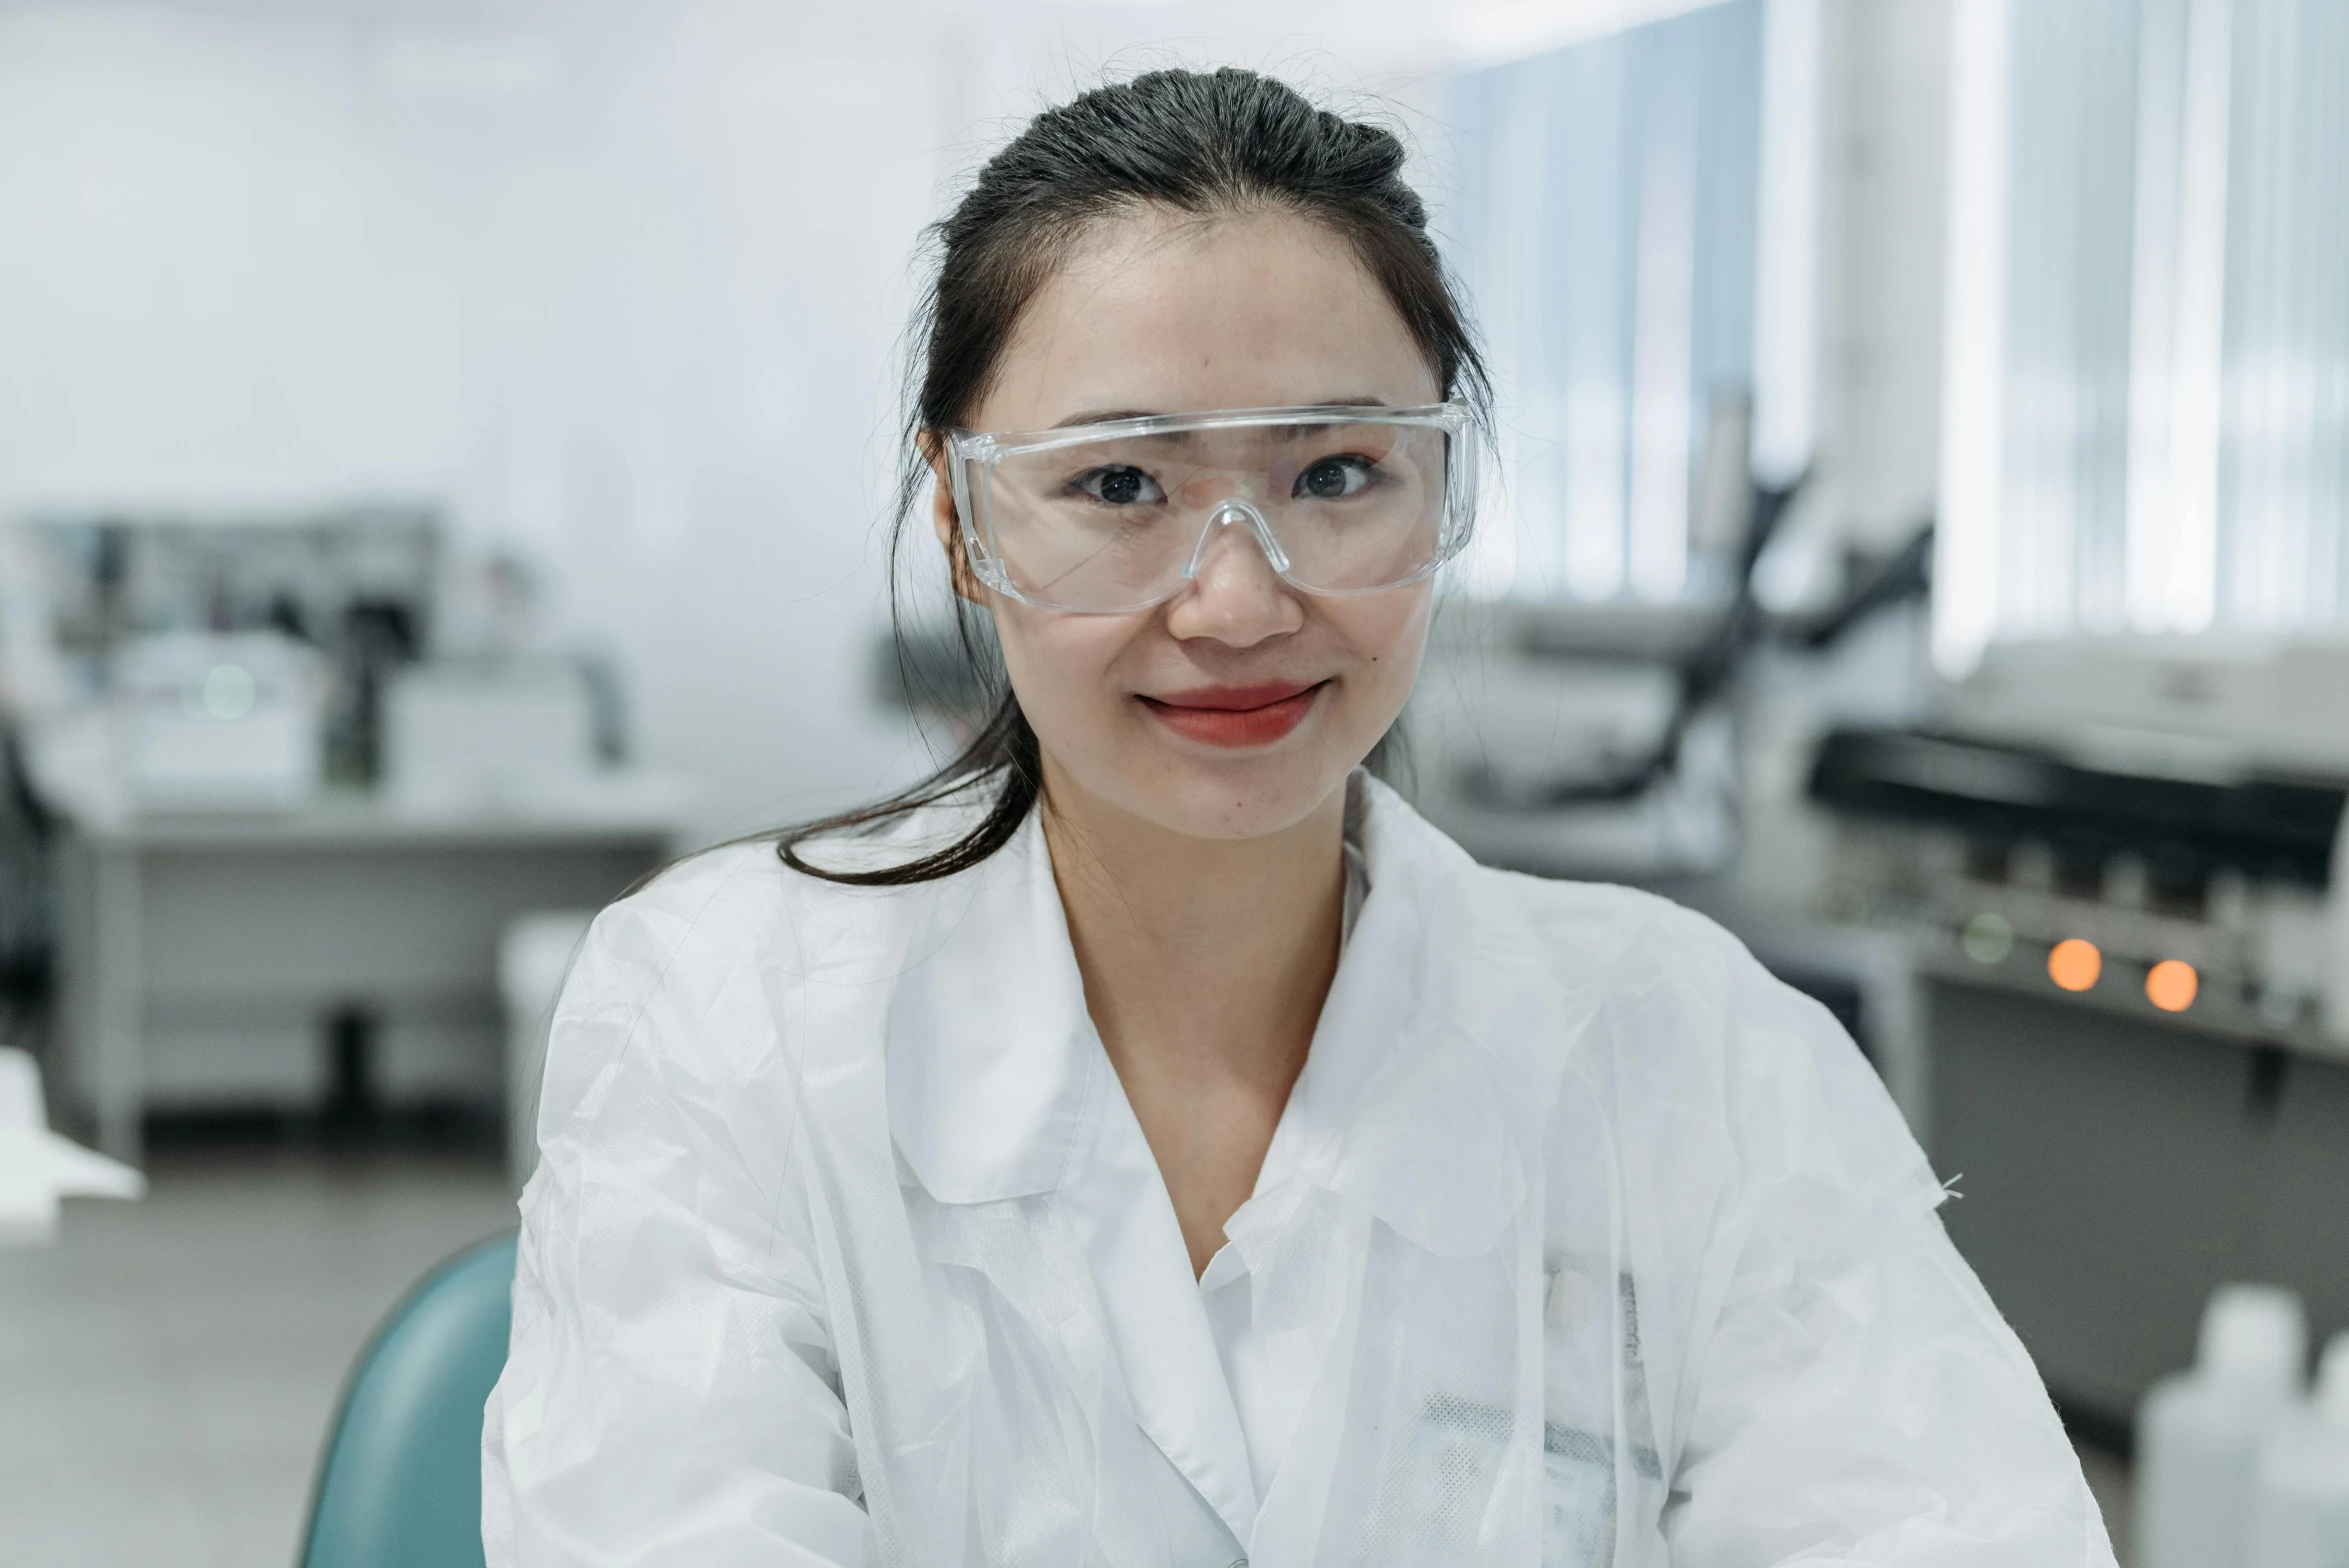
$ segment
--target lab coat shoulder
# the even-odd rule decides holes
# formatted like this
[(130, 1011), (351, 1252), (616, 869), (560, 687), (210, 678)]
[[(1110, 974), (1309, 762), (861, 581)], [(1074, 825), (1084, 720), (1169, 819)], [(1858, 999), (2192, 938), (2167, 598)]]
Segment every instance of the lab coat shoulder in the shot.
[[(656, 988), (675, 963), (743, 962), (763, 965), (786, 975), (823, 967), (855, 932), (894, 923), (935, 884), (866, 887), (815, 877), (786, 864), (775, 839), (763, 837), (714, 847), (683, 858), (598, 914), (574, 979), (585, 974), (622, 987)], [(805, 853), (830, 870), (864, 870), (912, 858), (926, 841), (912, 839), (913, 827), (870, 836), (829, 842)], [(591, 970), (584, 961), (591, 955), (607, 961)]]
[[(901, 977), (908, 940), (925, 923), (941, 883), (865, 887), (809, 875), (785, 863), (774, 840), (762, 838), (717, 847), (685, 858), (598, 914), (560, 1001), (543, 1118), (553, 1119), (574, 1108), (554, 1097), (559, 1081), (585, 1084), (597, 1064), (621, 1052), (649, 1055), (678, 1085), (703, 1083), (715, 1093), (741, 1090), (802, 1069), (796, 998), (807, 989), (883, 992)], [(931, 810), (870, 835), (827, 839), (805, 853), (829, 870), (862, 870), (909, 860), (929, 847), (942, 814)]]
[(1738, 939), (1709, 918), (1658, 896), (1619, 886), (1546, 880), (1483, 870), (1494, 899), (1508, 899), (1528, 931), (1564, 1017), (1582, 1026), (1554, 1032), (1551, 1047), (1566, 1054), (1568, 1071), (1602, 1091), (1636, 1154), (1642, 1148), (1685, 1170), (1695, 1139), (1714, 1144), (1724, 1178), (1748, 1188), (1775, 1182), (1809, 1181), (1825, 1192), (1859, 1195), (1860, 1206), (1914, 1211), (1938, 1204), (1943, 1191), (1879, 1078), (1846, 1031), (1823, 1006), (1770, 974)]
[[(1499, 1071), (1515, 1115), (1540, 1114), (1553, 1207), (1586, 1207), (1590, 1185), (1622, 1183), (1623, 1221), (1642, 1245), (1668, 1248), (1675, 1270), (1700, 1270), (1707, 1251), (1730, 1245), (1768, 1194), (1801, 1184), (1822, 1201), (1821, 1223), (1863, 1224), (1873, 1211), (1913, 1215), (1937, 1205), (1942, 1193), (1908, 1128), (1859, 1049), (1825, 1009), (1772, 976), (1735, 937), (1704, 916), (1649, 893), (1618, 886), (1545, 879), (1480, 866), (1382, 790), (1373, 794), (1384, 871), (1416, 907), (1426, 957), (1421, 1006), (1449, 1031), (1478, 1040)], [(1602, 1147), (1610, 1170), (1591, 1164)]]
[(1623, 1241), (1622, 1291), (1642, 1365), (1631, 1418), (1673, 1485), (1663, 1524), (1675, 1563), (1788, 1562), (2110, 1564), (2110, 1545), (2030, 1358), (1950, 1244), (1936, 1211), (1947, 1194), (1871, 1066), (1828, 1011), (1770, 974), (1734, 937), (1703, 916), (1632, 890), (1486, 874), (1488, 899), (1510, 899), (1579, 1026), (1559, 1033), (1563, 1080), (1547, 1136), (1553, 1242), (1603, 1188)]
[(801, 922), (793, 920), (785, 871), (768, 845), (742, 843), (692, 856), (596, 916), (552, 1018), (539, 1115), (542, 1162), (561, 1172), (563, 1160), (608, 1148), (612, 1117), (668, 1117), (681, 1134), (691, 1125), (703, 1138), (738, 1120), (738, 1095), (787, 1067), (784, 1045), (762, 981), (762, 969), (795, 966)]
[(710, 978), (748, 967), (777, 933), (790, 931), (780, 906), (780, 878), (765, 864), (775, 859), (770, 846), (740, 844), (703, 852), (680, 862), (597, 914), (557, 1005), (556, 1032), (561, 1051), (549, 1068), (577, 1069), (585, 1040), (673, 1056), (686, 1071), (700, 1070), (704, 1057), (701, 1025), (727, 1012), (728, 993), (708, 987)]
[(767, 841), (694, 855), (602, 912), (592, 926), (551, 1021), (539, 1120), (540, 1162), (523, 1196), (511, 1355), (485, 1415), (484, 1534), (490, 1563), (857, 1562), (869, 1554), (869, 1526), (815, 1230), (818, 1207), (804, 1171), (806, 1040), (840, 1036), (805, 1017), (813, 991), (867, 998), (886, 985), (891, 936), (920, 898), (903, 889), (848, 889), (790, 870)]

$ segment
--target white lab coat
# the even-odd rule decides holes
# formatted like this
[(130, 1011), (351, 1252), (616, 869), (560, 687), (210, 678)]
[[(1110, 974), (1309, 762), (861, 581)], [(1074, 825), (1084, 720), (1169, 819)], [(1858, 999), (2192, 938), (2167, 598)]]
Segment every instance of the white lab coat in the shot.
[[(705, 854), (602, 914), (563, 996), (549, 1045), (538, 1170), (526, 1192), (511, 1357), (486, 1413), (485, 1534), (491, 1568), (731, 1568), (791, 1564), (1188, 1568), (1489, 1564), (1548, 1568), (1839, 1563), (2111, 1568), (2107, 1536), (2031, 1364), (1940, 1227), (1941, 1188), (1873, 1075), (1840, 1029), (1702, 918), (1628, 891), (1486, 871), (1376, 785), (1360, 826), (1371, 886), (1256, 1192), (1229, 1223), (1226, 1270), (1245, 1269), (1251, 1430), (1280, 1438), (1261, 1486), (1164, 1188), (1127, 1133), (1132, 1116), (1091, 1024), (1038, 824), (977, 870), (913, 888), (853, 889), (792, 874), (762, 845)], [(940, 807), (833, 857), (883, 863), (969, 819)]]

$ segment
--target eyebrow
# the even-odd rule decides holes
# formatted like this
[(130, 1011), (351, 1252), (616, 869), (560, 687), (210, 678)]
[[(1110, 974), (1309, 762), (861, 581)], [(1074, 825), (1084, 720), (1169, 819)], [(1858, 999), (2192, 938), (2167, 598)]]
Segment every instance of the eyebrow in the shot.
[[(1164, 411), (1147, 409), (1112, 409), (1108, 410), (1084, 410), (1063, 419), (1049, 428), (1062, 429), (1142, 418), (1161, 417)], [(1382, 399), (1369, 396), (1353, 396), (1327, 399), (1305, 406), (1379, 408), (1390, 406)]]

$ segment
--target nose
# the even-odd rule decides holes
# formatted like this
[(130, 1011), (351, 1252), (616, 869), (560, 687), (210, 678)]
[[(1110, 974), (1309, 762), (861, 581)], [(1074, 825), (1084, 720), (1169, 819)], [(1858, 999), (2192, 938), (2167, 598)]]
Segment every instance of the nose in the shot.
[(1249, 508), (1228, 502), (1212, 515), (1194, 559), (1191, 583), (1168, 604), (1168, 630), (1179, 639), (1208, 638), (1235, 647), (1247, 647), (1300, 629), (1305, 613), (1294, 589), (1279, 576), (1276, 566), (1285, 563), (1277, 543)]

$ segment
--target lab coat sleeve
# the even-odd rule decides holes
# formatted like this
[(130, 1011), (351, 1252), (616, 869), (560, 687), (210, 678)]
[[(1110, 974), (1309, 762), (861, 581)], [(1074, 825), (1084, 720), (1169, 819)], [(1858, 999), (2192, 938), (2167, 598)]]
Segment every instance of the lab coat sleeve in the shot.
[(1692, 1402), (1664, 1526), (1675, 1568), (1761, 1568), (1765, 1565), (1894, 1564), (1956, 1568), (2112, 1568), (2113, 1556), (2099, 1513), (2032, 1363), (1948, 1238), (1936, 1210), (1942, 1193), (1895, 1107), (1856, 1048), (1821, 1007), (1785, 988), (1740, 950), (1729, 965), (1722, 1085), (1737, 1174), (1713, 1235), (1719, 1305), (1694, 1352)]
[(819, 1281), (804, 1242), (806, 1200), (792, 1173), (791, 1094), (754, 955), (711, 935), (726, 898), (687, 879), (616, 906), (598, 919), (566, 987), (551, 1030), (540, 1116), (541, 1161), (524, 1195), (510, 1358), (487, 1407), (484, 1438), (484, 1536), (489, 1568), (740, 1568), (865, 1562), (869, 1536)]

